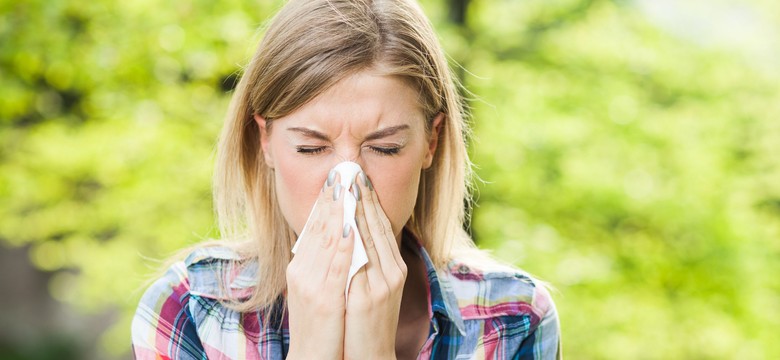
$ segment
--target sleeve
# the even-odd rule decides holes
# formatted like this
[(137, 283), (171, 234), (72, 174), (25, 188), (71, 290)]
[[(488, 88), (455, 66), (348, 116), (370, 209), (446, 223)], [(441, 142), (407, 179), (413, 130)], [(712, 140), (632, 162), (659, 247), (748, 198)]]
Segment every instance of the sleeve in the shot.
[(175, 264), (159, 279), (154, 282), (146, 291), (142, 297), (133, 318), (131, 328), (133, 358), (142, 360), (149, 359), (206, 359), (206, 355), (197, 334), (195, 324), (192, 319), (188, 304), (190, 299), (189, 286), (186, 268), (183, 261)]
[(518, 350), (512, 359), (523, 360), (558, 360), (562, 359), (562, 352), (560, 328), (559, 320), (556, 308), (548, 292), (542, 287), (537, 293), (534, 300), (535, 304), (540, 304), (544, 309), (543, 315), (537, 326), (522, 342)]

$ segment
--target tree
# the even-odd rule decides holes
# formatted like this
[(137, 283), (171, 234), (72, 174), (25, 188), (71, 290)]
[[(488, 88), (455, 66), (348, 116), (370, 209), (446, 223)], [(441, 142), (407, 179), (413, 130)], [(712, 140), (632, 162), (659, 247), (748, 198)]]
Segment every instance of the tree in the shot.
[[(471, 230), (481, 246), (494, 250), (497, 256), (553, 283), (563, 324), (565, 352), (580, 358), (772, 358), (780, 356), (773, 337), (780, 324), (780, 281), (770, 275), (780, 271), (780, 169), (776, 155), (780, 150), (778, 74), (760, 58), (730, 45), (699, 43), (651, 16), (644, 1), (570, 0), (552, 1), (423, 1), (468, 93), (474, 128), (471, 151), (481, 179)], [(0, 5), (0, 82), (0, 244), (27, 248), (33, 265), (52, 274), (49, 289), (53, 297), (91, 313), (115, 308), (122, 315), (102, 339), (106, 355), (127, 356), (130, 318), (146, 280), (158, 270), (159, 261), (204, 238), (218, 237), (211, 211), (210, 178), (214, 144), (233, 84), (260, 37), (257, 28), (282, 2), (193, 2), (164, 6), (143, 2), (24, 0)], [(761, 25), (758, 39), (778, 39), (779, 7), (773, 2), (753, 0), (738, 8)], [(777, 42), (766, 41), (766, 56), (780, 52)]]

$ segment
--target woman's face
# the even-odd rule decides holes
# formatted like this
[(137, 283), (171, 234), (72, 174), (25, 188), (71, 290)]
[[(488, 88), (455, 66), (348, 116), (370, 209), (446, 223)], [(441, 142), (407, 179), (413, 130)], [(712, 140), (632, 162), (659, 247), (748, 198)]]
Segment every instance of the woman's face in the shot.
[(358, 163), (372, 182), (382, 208), (390, 221), (396, 238), (400, 239), (401, 230), (412, 214), (416, 200), (421, 171), (431, 165), (442, 115), (437, 116), (430, 136), (425, 132), (423, 111), (418, 104), (418, 94), (400, 79), (364, 71), (347, 77), (291, 114), (273, 121), (269, 129), (263, 117), (254, 116), (261, 130), (261, 142), (266, 163), (274, 169), (276, 195), (284, 216), (296, 233), (300, 234), (317, 197), (321, 190), (329, 172), (337, 164), (346, 160)]

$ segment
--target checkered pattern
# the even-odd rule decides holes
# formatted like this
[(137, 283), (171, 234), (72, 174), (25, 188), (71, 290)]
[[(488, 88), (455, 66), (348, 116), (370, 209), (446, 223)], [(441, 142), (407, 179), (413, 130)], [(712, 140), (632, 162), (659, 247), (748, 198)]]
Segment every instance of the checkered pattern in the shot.
[[(240, 267), (230, 266), (240, 259), (226, 247), (199, 248), (183, 261), (176, 263), (145, 292), (132, 323), (132, 349), (136, 359), (285, 359), (289, 344), (289, 331), (286, 317), (265, 320), (266, 311), (239, 313), (221, 305), (228, 291), (234, 296), (249, 295), (256, 280), (256, 263), (246, 262)], [(484, 271), (453, 259), (444, 269), (435, 269), (425, 249), (418, 245), (418, 253), (427, 266), (430, 324), (429, 336), (419, 354), (418, 359), (561, 359), (560, 336), (557, 312), (548, 292), (525, 273), (518, 271)]]

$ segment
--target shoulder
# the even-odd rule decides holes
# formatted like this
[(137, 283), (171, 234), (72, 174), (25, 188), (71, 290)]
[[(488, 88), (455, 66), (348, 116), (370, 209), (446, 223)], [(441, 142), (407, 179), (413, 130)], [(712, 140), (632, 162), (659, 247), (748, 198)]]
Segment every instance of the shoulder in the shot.
[(254, 290), (257, 274), (257, 263), (256, 259), (244, 257), (231, 248), (222, 246), (213, 246), (194, 249), (183, 261), (190, 287), (190, 293), (196, 296), (220, 300), (235, 300), (246, 297)]
[(179, 302), (185, 302), (189, 296), (199, 296), (217, 299), (227, 299), (229, 295), (236, 296), (236, 292), (246, 291), (253, 284), (256, 266), (250, 259), (243, 258), (231, 248), (222, 246), (198, 247), (187, 253), (183, 258), (172, 263), (161, 277), (156, 279), (149, 287), (142, 298), (141, 303), (158, 303), (161, 299), (173, 296), (177, 297)]
[(555, 311), (554, 304), (546, 284), (522, 270), (487, 259), (480, 259), (479, 261), (459, 259), (455, 258), (448, 263), (444, 271), (461, 311), (461, 315), (464, 320), (482, 319), (511, 316), (520, 316), (528, 318), (532, 327), (540, 323), (542, 319)]
[(222, 305), (222, 300), (240, 298), (252, 291), (255, 277), (256, 262), (241, 257), (236, 251), (224, 246), (204, 246), (193, 249), (181, 259), (172, 263), (163, 274), (148, 287), (140, 301), (131, 324), (132, 346), (135, 357), (139, 359), (154, 359), (159, 355), (179, 359), (201, 359), (206, 356), (225, 355), (231, 352), (220, 347), (224, 329), (237, 336), (240, 324), (240, 315)]
[(132, 333), (134, 340), (144, 339), (148, 336), (164, 330), (166, 324), (179, 317), (181, 311), (186, 305), (189, 295), (189, 282), (187, 276), (186, 268), (182, 262), (175, 262), (169, 268), (146, 289), (138, 305), (132, 324)]
[(210, 246), (197, 248), (193, 250), (182, 259), (172, 263), (163, 274), (154, 281), (146, 290), (140, 301), (131, 325), (131, 330), (134, 354), (138, 358), (151, 358), (155, 354), (168, 354), (177, 358), (202, 358), (203, 346), (197, 330), (203, 326), (202, 316), (206, 306), (213, 313), (227, 295), (235, 295), (250, 288), (244, 272), (249, 264), (230, 248)]
[(560, 326), (556, 308), (546, 284), (522, 270), (502, 264), (483, 256), (468, 257), (468, 261), (454, 259), (441, 271), (456, 301), (467, 339), (474, 343), (475, 353), (494, 354), (513, 354), (511, 358), (555, 360), (561, 358)]

